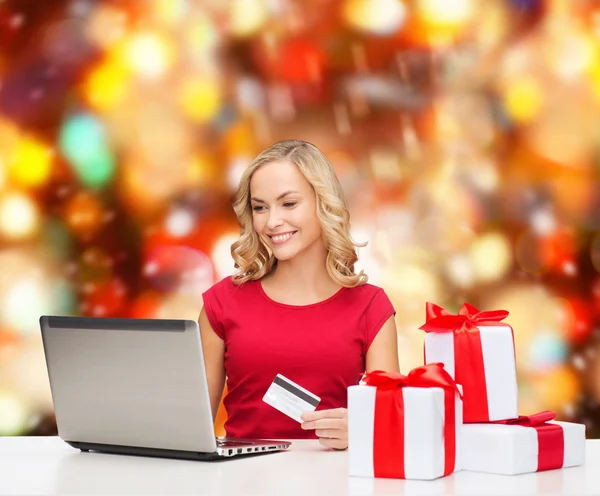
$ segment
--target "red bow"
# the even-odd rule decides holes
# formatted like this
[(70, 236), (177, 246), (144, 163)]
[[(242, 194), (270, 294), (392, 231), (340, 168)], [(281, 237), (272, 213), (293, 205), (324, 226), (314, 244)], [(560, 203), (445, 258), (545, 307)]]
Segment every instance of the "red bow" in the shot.
[(555, 419), (556, 413), (548, 410), (527, 416), (520, 416), (516, 419), (504, 420), (492, 422), (493, 423), (511, 425), (517, 425), (534, 428), (536, 430), (538, 443), (538, 464), (537, 471), (541, 471), (561, 468), (564, 463), (564, 433), (562, 428), (558, 423), (546, 423)]
[(442, 363), (432, 363), (412, 369), (407, 376), (394, 372), (388, 372), (377, 370), (365, 374), (363, 378), (363, 382), (368, 385), (377, 387), (378, 389), (387, 390), (405, 387), (433, 387), (450, 388), (456, 391), (462, 396), (453, 379), (444, 368)]
[(378, 370), (366, 374), (362, 379), (366, 384), (377, 388), (375, 405), (374, 424), (373, 456), (374, 476), (379, 477), (405, 478), (404, 465), (404, 403), (402, 388), (407, 387), (441, 387), (444, 392), (444, 449), (445, 455), (444, 476), (454, 471), (456, 454), (456, 426), (455, 395), (456, 391), (460, 393), (453, 379), (443, 367), (442, 363), (432, 363), (413, 369), (407, 376), (397, 373)]
[(454, 332), (475, 329), (481, 324), (488, 323), (495, 323), (500, 322), (508, 316), (509, 312), (504, 310), (482, 311), (467, 303), (463, 304), (457, 315), (452, 314), (434, 303), (426, 302), (426, 323), (419, 328), (427, 332)]
[(527, 416), (519, 416), (518, 418), (514, 419), (503, 420), (491, 422), (491, 423), (495, 423), (511, 425), (518, 425), (530, 427), (534, 427), (542, 425), (549, 421), (556, 419), (556, 413), (547, 409), (546, 411)]

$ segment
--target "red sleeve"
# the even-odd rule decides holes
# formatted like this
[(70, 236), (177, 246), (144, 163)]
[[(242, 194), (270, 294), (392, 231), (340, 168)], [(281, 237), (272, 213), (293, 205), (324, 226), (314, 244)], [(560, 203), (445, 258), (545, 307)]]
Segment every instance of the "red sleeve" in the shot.
[(223, 324), (224, 318), (224, 310), (226, 307), (226, 293), (224, 285), (227, 282), (224, 280), (212, 286), (212, 287), (202, 294), (203, 302), (206, 314), (211, 326), (217, 335), (223, 340), (225, 340), (225, 329)]
[(365, 326), (365, 334), (364, 354), (366, 354), (376, 336), (381, 329), (384, 323), (392, 316), (396, 313), (392, 303), (383, 289), (379, 288), (377, 292), (375, 292), (371, 301), (366, 310), (364, 318)]

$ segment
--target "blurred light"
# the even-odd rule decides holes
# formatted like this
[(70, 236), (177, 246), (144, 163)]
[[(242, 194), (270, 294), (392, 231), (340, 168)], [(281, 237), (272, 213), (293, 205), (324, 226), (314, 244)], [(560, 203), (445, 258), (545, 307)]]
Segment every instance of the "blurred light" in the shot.
[(111, 181), (115, 171), (115, 161), (107, 145), (106, 133), (102, 124), (95, 116), (88, 114), (76, 114), (67, 119), (60, 131), (60, 146), (63, 153), (69, 160), (82, 183), (86, 186), (92, 188), (101, 188)]
[(554, 368), (545, 373), (537, 374), (532, 378), (532, 384), (536, 395), (539, 399), (540, 404), (546, 409), (554, 411), (558, 411), (568, 404), (575, 402), (580, 392), (581, 385), (577, 374), (569, 366), (563, 366)]
[[(327, 155), (333, 167), (343, 189), (347, 194), (351, 194), (355, 189), (360, 187), (361, 183), (360, 171), (353, 156), (346, 152), (339, 150), (331, 150)], [(401, 172), (402, 170), (402, 164), (400, 164)]]
[(23, 345), (20, 350), (19, 354), (9, 363), (3, 372), (6, 373), (8, 381), (13, 391), (18, 391), (19, 397), (27, 407), (28, 410), (41, 410), (45, 412), (52, 411), (53, 403), (48, 378), (48, 373), (45, 360), (42, 340), (40, 333), (35, 333), (23, 341)]
[(94, 3), (94, 0), (73, 0), (68, 4), (67, 11), (67, 16), (77, 18), (85, 18), (89, 17), (92, 11)]
[(472, 0), (417, 0), (416, 7), (417, 15), (424, 21), (428, 23), (441, 25), (448, 24), (452, 25), (457, 24), (461, 24), (471, 19), (474, 13), (474, 6)]
[(67, 259), (71, 253), (72, 245), (70, 234), (66, 226), (60, 219), (52, 218), (46, 218), (42, 230), (42, 237), (41, 241), (48, 253), (54, 256), (58, 259)]
[(128, 74), (126, 68), (110, 59), (108, 61), (96, 67), (90, 74), (84, 83), (84, 91), (88, 100), (93, 107), (99, 110), (104, 110), (111, 109), (122, 103), (127, 92), (128, 84)]
[(563, 31), (555, 41), (546, 44), (543, 48), (550, 66), (556, 69), (557, 74), (567, 80), (573, 80), (583, 76), (597, 59), (598, 55), (598, 50), (593, 40), (586, 35), (577, 31), (570, 27), (564, 26)]
[(95, 283), (106, 282), (112, 277), (114, 261), (106, 251), (96, 246), (86, 247), (81, 256), (77, 273), (79, 282), (84, 284), (92, 282)]
[(600, 343), (596, 343), (593, 348), (590, 349), (591, 363), (587, 370), (587, 372), (584, 376), (587, 380), (588, 386), (591, 393), (593, 397), (596, 401), (600, 403), (600, 380), (597, 379), (600, 378)]
[(16, 185), (24, 187), (36, 187), (42, 185), (49, 179), (52, 169), (52, 162), (54, 154), (51, 148), (30, 137), (25, 137), (19, 141), (12, 153), (9, 163), (9, 175)]
[(400, 300), (404, 299), (409, 304), (413, 305), (415, 309), (423, 313), (423, 301), (440, 301), (441, 284), (435, 272), (429, 267), (425, 266), (421, 266), (415, 263), (392, 261), (386, 270), (382, 270), (380, 277), (381, 285), (387, 289), (396, 299)]
[[(123, 37), (126, 31), (127, 17), (126, 13), (115, 6), (102, 3), (96, 3), (94, 11), (93, 11), (85, 28), (85, 34), (89, 41), (100, 48), (105, 50), (111, 47)], [(174, 4), (176, 0), (172, 0)]]
[(53, 21), (48, 20), (51, 24), (46, 28), (42, 35), (42, 49), (46, 59), (51, 62), (61, 64), (74, 64), (81, 63), (92, 54), (92, 46), (88, 39), (86, 31), (85, 33), (86, 26), (82, 20), (73, 18), (69, 19), (56, 21), (57, 17), (54, 17)]
[(103, 209), (98, 199), (94, 195), (83, 191), (78, 193), (69, 200), (66, 206), (65, 215), (67, 223), (73, 231), (75, 233), (80, 236), (85, 237), (92, 235), (101, 227), (103, 220)]
[(487, 2), (485, 8), (477, 10), (477, 22), (473, 24), (476, 42), (481, 48), (484, 53), (502, 47), (502, 44), (506, 39), (511, 28), (511, 19), (507, 8), (505, 2)]
[(266, 95), (264, 87), (258, 79), (250, 77), (240, 77), (236, 82), (236, 97), (237, 105), (240, 111), (264, 112), (266, 107)]
[(469, 258), (466, 254), (457, 254), (448, 258), (446, 264), (446, 270), (449, 278), (456, 287), (463, 288), (469, 288), (474, 284), (475, 280), (473, 267)]
[[(9, 352), (11, 355), (15, 352), (20, 352), (20, 345), (22, 341), (21, 336), (14, 331), (10, 331), (5, 327), (2, 329), (0, 329), (0, 364), (5, 364), (9, 362), (12, 358), (8, 358)], [(4, 384), (4, 381), (0, 380), (0, 385)], [(0, 378), (4, 375), (0, 373)], [(2, 371), (0, 367), (0, 372)]]
[(256, 139), (251, 125), (247, 121), (241, 120), (232, 125), (226, 132), (224, 136), (224, 147), (227, 155), (230, 159), (238, 156), (251, 157), (255, 156), (258, 151), (255, 143)]
[[(373, 284), (378, 284), (381, 277), (381, 265), (378, 255), (376, 246), (372, 241), (364, 247), (358, 249), (359, 258), (355, 265), (355, 272), (358, 273), (363, 269), (369, 277), (369, 282)], [(371, 230), (366, 227), (354, 226), (354, 223), (350, 233), (353, 240), (361, 242), (372, 239), (373, 234)]]
[(186, 236), (192, 232), (196, 224), (196, 220), (193, 214), (189, 210), (181, 209), (175, 209), (166, 216), (165, 223), (166, 231), (172, 236), (176, 238)]
[(586, 341), (592, 333), (593, 323), (593, 318), (591, 304), (582, 298), (575, 297), (565, 300), (565, 330), (564, 334), (571, 344), (578, 345)]
[(94, 317), (123, 317), (127, 310), (127, 299), (129, 290), (124, 281), (117, 277), (114, 277), (109, 280), (98, 283), (89, 284), (86, 288), (83, 301), (80, 309), (82, 314)]
[(565, 275), (572, 276), (576, 275), (578, 270), (576, 264), (573, 262), (569, 261), (565, 261), (562, 268)]
[(596, 103), (600, 102), (600, 62), (591, 69), (589, 78), (586, 81), (589, 86), (591, 90), (592, 95)]
[(201, 154), (196, 154), (186, 160), (187, 166), (183, 175), (187, 178), (187, 183), (190, 189), (195, 186), (208, 185), (214, 188), (222, 179), (222, 172), (220, 168), (216, 166), (213, 158), (209, 156)]
[(376, 180), (391, 184), (397, 183), (402, 180), (402, 173), (400, 167), (400, 159), (399, 155), (395, 150), (377, 148), (370, 151), (370, 159), (374, 177)]
[[(525, 139), (527, 143), (536, 153), (561, 165), (575, 169), (584, 170), (595, 157), (598, 137), (597, 121), (598, 115), (598, 107), (591, 96), (582, 89), (578, 91), (565, 89), (562, 93), (555, 89), (552, 98), (546, 102), (543, 114), (525, 129)], [(573, 181), (581, 180), (584, 184), (582, 189), (592, 184), (589, 177), (576, 177), (565, 174), (556, 182), (556, 186), (559, 190), (566, 180)], [(577, 204), (585, 196), (570, 191), (565, 193), (567, 202)]]
[(590, 255), (592, 263), (596, 271), (600, 272), (600, 233), (596, 233), (594, 236), (590, 245)]
[(505, 322), (512, 326), (514, 333), (518, 369), (526, 370), (529, 366), (529, 351), (535, 338), (540, 334), (565, 335), (566, 325), (565, 303), (551, 294), (541, 284), (524, 284), (508, 283), (496, 290), (490, 290), (481, 294), (482, 300), (478, 307), (487, 310), (503, 309), (511, 312)]
[(524, 76), (516, 80), (509, 82), (504, 94), (504, 105), (507, 113), (515, 120), (519, 122), (524, 122), (529, 121), (538, 115), (543, 103), (543, 90), (537, 81), (529, 76)]
[[(16, 148), (22, 139), (21, 134), (13, 122), (4, 119), (0, 113), (0, 150), (2, 150), (2, 156), (8, 157), (11, 151)], [(0, 70), (2, 60), (0, 57)]]
[(551, 210), (547, 208), (541, 208), (534, 210), (530, 217), (530, 221), (533, 232), (541, 236), (547, 236), (552, 234), (556, 229), (556, 220)]
[(175, 293), (167, 296), (157, 309), (155, 318), (164, 319), (184, 319), (197, 321), (201, 310), (201, 296), (199, 299), (199, 294), (191, 294)]
[(539, 372), (545, 371), (562, 365), (565, 361), (568, 353), (568, 349), (565, 343), (558, 334), (541, 332), (535, 336), (530, 345), (529, 350), (529, 358), (526, 362), (528, 370)]
[(169, 26), (177, 26), (184, 18), (189, 9), (188, 0), (154, 0), (153, 13), (153, 17)]
[[(8, 365), (6, 372), (8, 376), (8, 381), (13, 391), (18, 391), (19, 396), (30, 411), (36, 410), (46, 412), (52, 412), (52, 396), (48, 379), (48, 373), (41, 336), (36, 333), (24, 340), (20, 352)], [(32, 418), (29, 418), (28, 427), (31, 428), (31, 424)]]
[(141, 77), (153, 80), (164, 76), (174, 62), (174, 50), (168, 38), (159, 34), (150, 32), (139, 33), (131, 37), (124, 49), (124, 57), (130, 67)]
[(231, 255), (231, 246), (239, 237), (239, 233), (231, 233), (221, 236), (215, 243), (211, 256), (215, 270), (216, 276), (221, 279), (234, 273), (235, 269), (234, 266), (234, 262)]
[(512, 248), (509, 241), (504, 234), (498, 232), (483, 234), (474, 241), (469, 252), (469, 256), (475, 277), (478, 281), (485, 282), (489, 282), (497, 280), (503, 277), (510, 268), (512, 261)]
[(26, 239), (38, 231), (40, 221), (38, 208), (29, 196), (20, 192), (6, 192), (0, 199), (0, 233), (6, 238), (12, 240)]
[(161, 299), (158, 293), (151, 291), (145, 291), (134, 300), (132, 304), (128, 308), (128, 318), (157, 318), (158, 310), (161, 304)]
[(275, 83), (268, 87), (267, 92), (268, 105), (272, 119), (282, 122), (284, 121), (289, 122), (293, 121), (296, 115), (296, 109), (291, 86), (286, 84), (279, 84)]
[(58, 265), (48, 258), (46, 254), (23, 249), (0, 251), (0, 309), (0, 325), (19, 333), (37, 335), (39, 331), (39, 315), (67, 314), (72, 310), (73, 298), (71, 286), (60, 273)]
[(489, 194), (497, 190), (501, 182), (501, 177), (495, 164), (492, 161), (483, 159), (474, 161), (472, 168), (468, 171), (471, 173), (470, 179), (479, 191)]
[(207, 78), (201, 79), (197, 79), (189, 80), (182, 86), (179, 101), (185, 113), (191, 118), (198, 121), (205, 122), (209, 121), (215, 118), (219, 111), (221, 104), (221, 89), (217, 80)]
[(516, 260), (521, 269), (531, 274), (541, 274), (548, 270), (554, 256), (544, 256), (543, 239), (538, 236), (533, 230), (528, 230), (520, 235), (517, 240), (515, 250), (515, 254)]
[(403, 24), (406, 18), (406, 9), (401, 0), (380, 0), (375, 2), (371, 0), (346, 0), (343, 9), (343, 14), (346, 21), (350, 26), (365, 32), (377, 35), (389, 35), (395, 33)]
[(7, 173), (5, 164), (2, 156), (0, 154), (0, 193), (3, 191), (7, 184)]
[(185, 47), (189, 52), (189, 56), (194, 64), (194, 66), (214, 72), (215, 68), (216, 56), (215, 50), (221, 40), (220, 35), (215, 25), (213, 17), (200, 11), (195, 11), (193, 19), (189, 24), (185, 32)]
[(213, 269), (211, 261), (207, 255), (200, 251), (186, 246), (166, 245), (157, 248), (151, 251), (143, 267), (143, 273), (154, 288), (164, 292), (173, 292), (199, 295), (213, 285)]
[(186, 160), (194, 150), (194, 133), (196, 132), (173, 106), (165, 102), (145, 102), (139, 110), (133, 124), (133, 136), (127, 146), (133, 148), (141, 154), (141, 160), (131, 165), (138, 168), (156, 172), (157, 176), (155, 180), (168, 184), (172, 182), (185, 182), (185, 177), (173, 177), (178, 174), (182, 174), (188, 166)]
[[(46, 310), (49, 303), (48, 298), (48, 289), (44, 281), (34, 275), (27, 276), (13, 282), (10, 289), (4, 294), (4, 298), (1, 303), (3, 308), (3, 316), (2, 320), (11, 328), (20, 330), (24, 324), (23, 319), (26, 315), (33, 313), (34, 310), (41, 310), (40, 315), (47, 314)], [(34, 332), (34, 328), (28, 328), (27, 332)], [(31, 318), (26, 321), (32, 322)]]
[(248, 37), (253, 35), (259, 31), (265, 24), (269, 16), (268, 6), (266, 0), (232, 0), (229, 2), (229, 30), (234, 36), (241, 37)]
[(250, 157), (241, 156), (236, 158), (229, 164), (227, 176), (228, 178), (228, 184), (231, 191), (237, 191), (240, 183), (241, 178), (246, 168), (247, 168), (251, 161)]
[(13, 394), (10, 391), (0, 390), (0, 436), (12, 436), (21, 435), (25, 429), (27, 418), (27, 412), (23, 403)]
[(131, 215), (151, 216), (163, 210), (165, 200), (186, 187), (183, 183), (184, 176), (177, 167), (167, 173), (163, 171), (159, 171), (148, 165), (144, 166), (146, 159), (138, 156), (134, 156), (126, 161), (123, 173), (123, 181), (119, 192), (121, 200)]

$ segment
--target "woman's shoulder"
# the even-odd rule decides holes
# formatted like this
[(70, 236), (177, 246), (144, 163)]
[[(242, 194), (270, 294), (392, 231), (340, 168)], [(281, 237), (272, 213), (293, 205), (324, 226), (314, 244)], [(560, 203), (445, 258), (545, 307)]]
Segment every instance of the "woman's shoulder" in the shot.
[(385, 291), (382, 287), (369, 283), (364, 283), (351, 288), (348, 288), (348, 292), (358, 298), (373, 298), (378, 295), (385, 295)]
[(249, 281), (242, 284), (237, 284), (234, 280), (233, 276), (230, 275), (223, 278), (219, 281), (214, 284), (207, 292), (222, 296), (236, 295), (239, 293), (247, 291), (256, 281)]

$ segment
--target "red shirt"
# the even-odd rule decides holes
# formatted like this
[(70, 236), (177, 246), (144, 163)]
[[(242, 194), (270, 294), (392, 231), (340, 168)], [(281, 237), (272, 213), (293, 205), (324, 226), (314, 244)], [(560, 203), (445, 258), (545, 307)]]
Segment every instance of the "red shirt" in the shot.
[(212, 327), (225, 344), (224, 364), (227, 378), (228, 393), (223, 400), (228, 417), (225, 424), (226, 436), (241, 438), (316, 438), (314, 431), (304, 431), (297, 422), (261, 400), (278, 372), (321, 398), (317, 410), (347, 407), (347, 387), (357, 384), (364, 371), (367, 350), (384, 323), (395, 311), (388, 297), (381, 288), (368, 284), (350, 288), (343, 288), (326, 300), (311, 305), (295, 306), (277, 302), (268, 297), (259, 281), (251, 281), (236, 287), (228, 276), (203, 294), (205, 310)]

